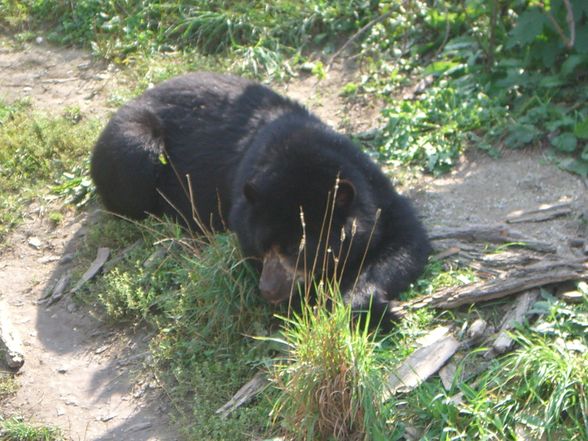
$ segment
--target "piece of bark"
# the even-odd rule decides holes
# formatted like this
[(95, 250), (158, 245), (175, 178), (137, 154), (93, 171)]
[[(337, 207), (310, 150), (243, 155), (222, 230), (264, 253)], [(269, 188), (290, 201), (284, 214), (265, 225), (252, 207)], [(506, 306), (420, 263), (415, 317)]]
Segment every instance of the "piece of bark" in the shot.
[(498, 224), (494, 225), (471, 225), (464, 227), (436, 227), (430, 232), (429, 237), (431, 240), (458, 239), (468, 241), (496, 243), (523, 243), (525, 247), (542, 252), (553, 253), (556, 251), (556, 247), (550, 243), (540, 241), (513, 230), (503, 224)]
[(448, 257), (458, 254), (461, 250), (458, 246), (453, 246), (432, 256), (433, 260), (442, 260)]
[(21, 342), (16, 332), (11, 323), (6, 305), (0, 302), (0, 353), (3, 353), (5, 362), (10, 369), (17, 370), (23, 366), (25, 360)]
[(66, 287), (70, 279), (70, 274), (68, 270), (62, 274), (54, 288), (51, 294), (51, 296), (46, 299), (47, 305), (48, 306), (52, 305), (58, 301), (62, 298)]
[(536, 209), (527, 211), (516, 211), (507, 215), (506, 222), (511, 224), (515, 223), (532, 222), (540, 222), (549, 220), (572, 213), (572, 208), (570, 203), (560, 203), (562, 204), (543, 205)]
[(563, 260), (544, 263), (505, 274), (503, 278), (498, 278), (486, 281), (481, 281), (466, 285), (446, 288), (429, 295), (421, 296), (390, 308), (391, 312), (401, 318), (407, 311), (427, 307), (447, 309), (457, 308), (463, 305), (493, 300), (535, 288), (551, 284), (577, 280), (588, 280), (588, 262), (570, 261)]
[(236, 409), (252, 400), (256, 396), (264, 390), (269, 384), (269, 380), (265, 371), (258, 371), (253, 378), (237, 391), (235, 395), (226, 403), (214, 412), (224, 418), (225, 418)]
[(144, 261), (143, 266), (144, 268), (149, 269), (153, 268), (155, 265), (159, 264), (168, 251), (166, 248), (160, 246)]
[(86, 283), (90, 280), (101, 270), (108, 259), (110, 252), (110, 248), (102, 247), (98, 249), (96, 259), (92, 263), (89, 268), (82, 276), (74, 287), (70, 292), (73, 293), (77, 291)]
[(389, 374), (387, 382), (387, 389), (383, 396), (383, 401), (387, 400), (390, 396), (399, 392), (407, 392), (413, 389), (437, 372), (458, 349), (460, 345), (453, 335), (445, 335), (438, 333), (442, 336), (437, 340), (416, 350), (408, 357), (403, 362), (399, 367)]
[(444, 387), (447, 391), (451, 390), (457, 370), (457, 365), (450, 361), (444, 366), (439, 370), (439, 376), (441, 380)]
[(512, 250), (508, 250), (503, 252), (492, 254), (485, 254), (480, 256), (477, 260), (485, 265), (502, 268), (510, 268), (514, 266), (522, 266), (534, 263), (540, 260), (539, 255), (533, 255), (523, 252), (516, 252)]
[(452, 327), (448, 326), (438, 326), (421, 337), (417, 338), (416, 342), (416, 346), (421, 347), (428, 346), (435, 343), (451, 333)]
[(534, 290), (525, 292), (519, 295), (512, 309), (507, 313), (500, 326), (500, 331), (498, 336), (492, 345), (493, 350), (498, 354), (502, 354), (508, 351), (513, 346), (513, 340), (507, 332), (524, 321), (526, 315), (536, 301), (539, 295), (538, 290)]

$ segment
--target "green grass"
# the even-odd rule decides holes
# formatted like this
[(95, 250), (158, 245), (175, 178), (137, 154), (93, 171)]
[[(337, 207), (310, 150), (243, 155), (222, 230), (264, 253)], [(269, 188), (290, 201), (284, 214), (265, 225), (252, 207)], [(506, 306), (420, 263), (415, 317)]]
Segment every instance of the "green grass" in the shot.
[(4, 419), (0, 418), (0, 441), (59, 441), (64, 439), (60, 431), (54, 428), (34, 425), (23, 422), (21, 419), (15, 418)]
[(105, 318), (115, 323), (142, 324), (154, 330), (156, 334), (151, 343), (151, 349), (158, 366), (157, 372), (178, 412), (176, 416), (182, 431), (188, 439), (249, 439), (247, 434), (263, 434), (266, 430), (271, 403), (263, 399), (239, 410), (227, 421), (213, 413), (221, 406), (269, 360), (272, 345), (256, 340), (254, 336), (268, 335), (270, 317), (268, 309), (258, 296), (255, 275), (236, 247), (235, 238), (228, 234), (206, 238), (188, 238), (174, 223), (152, 220), (140, 225), (112, 218), (97, 223), (88, 232), (85, 251), (80, 254), (80, 262), (91, 262), (97, 246), (110, 246), (114, 255), (139, 240), (138, 245), (113, 269), (88, 286), (80, 295), (80, 300), (102, 310)]
[(101, 126), (100, 121), (84, 119), (71, 119), (71, 113), (65, 110), (61, 116), (51, 116), (35, 111), (26, 101), (8, 104), (0, 100), (0, 185), (2, 192), (0, 199), (0, 240), (22, 220), (23, 208), (32, 201), (42, 202), (43, 198), (51, 193), (62, 196), (66, 202), (81, 205), (86, 203), (91, 193), (90, 182), (88, 175), (89, 150)]
[[(463, 327), (480, 316), (497, 325), (504, 301), (447, 313), (424, 309), (410, 313), (389, 335), (371, 335), (349, 325), (349, 309), (337, 301), (333, 309), (304, 307), (299, 315), (277, 321), (257, 297), (256, 278), (238, 251), (233, 235), (189, 239), (174, 224), (150, 220), (139, 225), (105, 217), (89, 229), (84, 249), (78, 256), (79, 274), (85, 270), (99, 246), (110, 246), (115, 255), (137, 240), (138, 244), (114, 268), (85, 287), (78, 297), (113, 323), (148, 326), (156, 333), (150, 346), (157, 364), (156, 373), (175, 407), (174, 415), (185, 439), (247, 439), (285, 434), (298, 439), (344, 438), (399, 439), (416, 430), (421, 439), (462, 440), (517, 440), (528, 436), (576, 440), (588, 438), (586, 415), (588, 292), (580, 305), (567, 305), (547, 295), (536, 307), (539, 320), (514, 331), (518, 349), (485, 365), (484, 349), (463, 353), (457, 367), (462, 374), (447, 392), (435, 376), (410, 393), (395, 396), (385, 403), (377, 401), (385, 372), (415, 350), (417, 339), (441, 323)], [(380, 98), (384, 103), (380, 132), (367, 146), (381, 161), (397, 167), (412, 166), (436, 174), (448, 171), (472, 145), (495, 155), (500, 149), (544, 145), (559, 165), (584, 177), (588, 173), (587, 10), (581, 1), (572, 1), (578, 44), (567, 49), (535, 3), (506, 1), (494, 16), (491, 2), (429, 2), (309, 1), (247, 2), (211, 1), (137, 2), (83, 1), (72, 3), (53, 0), (0, 1), (0, 27), (24, 42), (41, 33), (54, 43), (83, 45), (96, 55), (124, 66), (130, 88), (111, 91), (110, 104), (117, 106), (168, 77), (196, 69), (231, 71), (252, 77), (280, 79), (299, 74), (299, 68), (311, 64), (318, 81), (329, 75), (326, 63), (336, 47), (371, 20), (386, 13), (388, 17), (369, 29), (352, 49), (361, 74), (341, 89), (347, 100)], [(89, 120), (74, 106), (50, 116), (38, 112), (25, 102), (0, 104), (0, 240), (20, 222), (26, 205), (55, 193), (62, 204), (84, 206), (93, 193), (88, 177), (88, 152), (105, 120)], [(402, 299), (473, 281), (477, 277), (473, 269), (432, 261), (421, 279)], [(274, 377), (273, 387), (225, 420), (213, 413), (262, 367), (268, 368)], [(34, 429), (15, 419), (0, 421), (0, 440), (60, 439), (52, 429)], [(564, 2), (553, 0), (549, 12), (567, 30)], [(2, 379), (0, 396), (9, 396), (15, 385), (11, 379)], [(51, 208), (50, 219), (57, 224), (64, 218), (59, 208)], [(427, 79), (420, 91), (410, 91), (421, 79)], [(486, 373), (473, 372), (483, 365)]]

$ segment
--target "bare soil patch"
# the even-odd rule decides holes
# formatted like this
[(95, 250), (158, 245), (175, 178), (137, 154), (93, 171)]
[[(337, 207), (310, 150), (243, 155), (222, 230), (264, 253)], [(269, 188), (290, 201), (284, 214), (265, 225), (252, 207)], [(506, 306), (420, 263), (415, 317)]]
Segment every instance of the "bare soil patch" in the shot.
[(66, 107), (76, 106), (83, 112), (91, 115), (103, 113), (107, 107), (107, 95), (116, 85), (115, 74), (117, 70), (114, 66), (94, 59), (84, 50), (71, 48), (58, 48), (44, 42), (18, 43), (0, 35), (0, 98), (10, 101), (30, 99), (35, 108), (51, 111), (63, 111)]

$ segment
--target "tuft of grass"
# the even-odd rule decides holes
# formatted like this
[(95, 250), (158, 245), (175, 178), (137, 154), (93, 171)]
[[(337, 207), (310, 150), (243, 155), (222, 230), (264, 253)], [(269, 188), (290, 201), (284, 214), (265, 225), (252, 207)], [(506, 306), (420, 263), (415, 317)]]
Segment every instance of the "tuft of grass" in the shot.
[(0, 440), (5, 441), (60, 441), (64, 439), (62, 433), (56, 428), (34, 425), (25, 422), (21, 419), (15, 418), (4, 419), (0, 418)]
[(366, 324), (351, 325), (351, 307), (344, 304), (336, 288), (320, 285), (317, 289), (317, 303), (312, 305), (304, 301), (299, 312), (289, 318), (283, 317), (282, 339), (277, 339), (287, 347), (287, 356), (273, 367), (273, 382), (279, 393), (272, 412), (273, 421), (279, 421), (284, 430), (296, 439), (314, 440), (341, 439), (385, 440), (385, 421), (382, 416), (381, 395), (383, 384), (381, 367), (376, 356), (377, 345), (374, 336), (368, 332)]

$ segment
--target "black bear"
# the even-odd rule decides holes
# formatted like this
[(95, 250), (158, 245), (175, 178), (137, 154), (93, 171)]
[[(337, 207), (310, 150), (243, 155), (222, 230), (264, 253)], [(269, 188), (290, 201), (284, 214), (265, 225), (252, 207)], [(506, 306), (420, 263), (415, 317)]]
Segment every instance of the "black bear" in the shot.
[(387, 326), (391, 319), (390, 302), (421, 274), (430, 250), (427, 236), (409, 201), (398, 194), (380, 168), (346, 137), (332, 130), (302, 106), (257, 83), (237, 77), (211, 73), (192, 73), (166, 81), (125, 105), (113, 116), (96, 143), (91, 160), (91, 175), (107, 210), (136, 219), (145, 217), (148, 213), (172, 215), (195, 229), (217, 231), (228, 228), (236, 233), (244, 254), (259, 263), (261, 293), (270, 302), (279, 303), (289, 299), (297, 282), (303, 279), (310, 285), (309, 279), (337, 280), (345, 301), (360, 315), (371, 308), (372, 322)]

